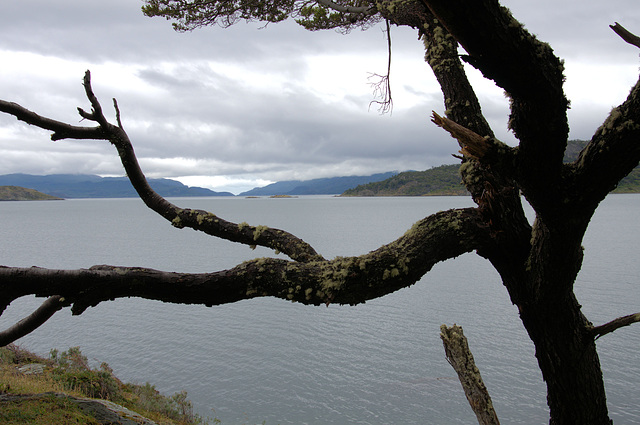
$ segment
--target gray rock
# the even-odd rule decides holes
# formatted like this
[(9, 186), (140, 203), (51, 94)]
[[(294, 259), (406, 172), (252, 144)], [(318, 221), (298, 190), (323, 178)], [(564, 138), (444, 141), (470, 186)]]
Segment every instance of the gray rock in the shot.
[(40, 394), (0, 394), (0, 407), (5, 403), (17, 402), (23, 400), (36, 400), (51, 397), (64, 398), (78, 405), (84, 413), (93, 417), (102, 425), (157, 425), (156, 423), (124, 407), (105, 400), (88, 399), (70, 396), (65, 394), (48, 392)]
[(32, 375), (30, 374), (38, 375), (43, 373), (45, 365), (43, 364), (35, 363), (31, 363), (33, 364), (27, 364), (18, 368), (19, 369), (17, 370), (26, 375)]

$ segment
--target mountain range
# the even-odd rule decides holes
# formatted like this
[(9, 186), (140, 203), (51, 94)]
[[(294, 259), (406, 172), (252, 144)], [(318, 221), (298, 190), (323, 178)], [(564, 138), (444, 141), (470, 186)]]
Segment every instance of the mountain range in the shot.
[[(351, 176), (315, 179), (303, 181), (299, 180), (280, 181), (263, 187), (258, 187), (242, 193), (238, 196), (311, 195), (381, 196), (467, 195), (466, 189), (461, 183), (459, 172), (459, 164), (444, 165), (423, 171), (415, 171), (378, 173), (370, 176)], [(58, 174), (43, 176), (23, 174), (0, 175), (0, 186), (18, 186), (35, 190), (61, 198), (99, 198), (132, 197), (137, 196), (131, 184), (126, 177), (102, 177), (95, 175)], [(167, 197), (211, 196), (234, 196), (229, 192), (218, 192), (198, 187), (188, 187), (177, 181), (169, 179), (149, 179), (150, 185), (161, 195)], [(621, 181), (614, 193), (640, 193), (640, 169), (636, 168), (625, 178)], [(574, 161), (587, 142), (579, 140), (570, 140), (565, 153), (565, 162)]]
[[(56, 174), (46, 175), (14, 174), (0, 175), (0, 186), (15, 186), (32, 189), (60, 198), (122, 198), (138, 196), (128, 179), (124, 177), (101, 177), (96, 175), (76, 174)], [(341, 194), (346, 190), (364, 183), (380, 181), (395, 175), (398, 172), (389, 172), (366, 176), (353, 176), (313, 179), (304, 181), (296, 180), (278, 182), (262, 187), (258, 187), (240, 194), (239, 196), (307, 195), (330, 195)], [(229, 192), (216, 192), (202, 187), (189, 187), (177, 181), (169, 179), (148, 179), (149, 185), (163, 197), (180, 197), (235, 196)]]
[[(73, 174), (31, 175), (27, 174), (8, 174), (0, 176), (0, 186), (18, 186), (31, 189), (61, 198), (122, 198), (138, 196), (127, 177), (102, 177), (95, 175)], [(148, 179), (150, 186), (161, 195), (165, 197), (221, 196), (234, 196), (229, 192), (215, 192), (208, 189), (197, 187), (189, 187), (177, 181), (169, 179)]]
[(326, 178), (321, 178), (303, 181), (299, 180), (280, 181), (263, 187), (257, 187), (245, 192), (240, 193), (239, 196), (262, 196), (285, 195), (322, 195), (341, 194), (347, 190), (362, 184), (381, 181), (389, 178), (399, 173), (398, 171), (374, 174), (369, 176), (350, 176)]

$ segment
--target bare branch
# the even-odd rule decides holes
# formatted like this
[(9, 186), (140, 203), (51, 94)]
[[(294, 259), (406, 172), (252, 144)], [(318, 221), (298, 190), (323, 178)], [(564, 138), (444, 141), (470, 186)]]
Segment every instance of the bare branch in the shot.
[(19, 120), (46, 130), (54, 131), (51, 137), (54, 141), (68, 138), (73, 139), (91, 139), (106, 140), (108, 137), (101, 127), (86, 127), (74, 126), (41, 116), (15, 103), (0, 100), (0, 112), (4, 112), (14, 116)]
[(121, 120), (120, 112), (117, 101), (114, 97), (113, 99), (113, 103), (116, 114), (116, 121), (118, 125), (119, 128), (123, 129), (122, 123)]
[(627, 30), (621, 25), (615, 21), (615, 24), (610, 26), (611, 29), (619, 35), (622, 39), (628, 43), (640, 48), (640, 38)]
[(596, 339), (602, 336), (612, 332), (622, 327), (628, 326), (632, 324), (640, 321), (640, 313), (639, 313), (629, 315), (617, 318), (605, 324), (599, 326), (593, 327), (589, 329), (589, 333)]
[(468, 54), (466, 61), (481, 71), (485, 77), (492, 80), (505, 91), (511, 102), (509, 126), (520, 143), (518, 152), (518, 185), (534, 209), (540, 213), (549, 199), (559, 202), (563, 199), (561, 189), (557, 183), (561, 176), (564, 154), (569, 132), (567, 113), (569, 102), (564, 93), (564, 66), (548, 44), (540, 41), (515, 20), (507, 8), (503, 7), (495, 0), (479, 0), (471, 2), (464, 0), (422, 0)]
[(166, 200), (152, 189), (140, 167), (128, 135), (122, 127), (119, 109), (114, 99), (118, 126), (110, 124), (103, 115), (101, 106), (92, 89), (90, 72), (86, 71), (83, 83), (87, 97), (93, 109), (89, 113), (78, 107), (78, 112), (83, 118), (98, 122), (100, 126), (95, 128), (74, 127), (57, 121), (42, 117), (14, 103), (0, 101), (0, 111), (14, 115), (19, 119), (44, 129), (55, 131), (52, 139), (56, 140), (65, 138), (109, 140), (117, 149), (127, 175), (136, 191), (147, 206), (169, 221), (177, 228), (189, 227), (217, 237), (251, 246), (264, 246), (283, 253), (296, 261), (324, 260), (309, 244), (285, 231), (264, 226), (251, 226), (245, 223), (236, 224), (225, 220), (207, 211), (180, 208)]
[(490, 147), (491, 146), (487, 143), (488, 137), (485, 138), (447, 118), (439, 116), (435, 111), (432, 111), (432, 122), (450, 133), (451, 136), (456, 139), (461, 147), (460, 153), (467, 157), (479, 160), (486, 154)]
[(467, 340), (463, 333), (462, 328), (454, 324), (451, 328), (443, 324), (441, 327), (441, 335), (447, 359), (450, 364), (456, 372), (458, 376), (470, 405), (475, 414), (480, 425), (499, 425), (499, 421), (492, 404), (491, 398), (476, 365), (472, 354), (468, 346)]
[[(573, 203), (576, 208), (582, 208), (584, 204), (593, 205), (598, 203), (612, 190), (617, 186), (618, 182), (636, 167), (640, 161), (640, 146), (637, 142), (640, 137), (640, 124), (637, 119), (640, 115), (640, 78), (631, 90), (625, 102), (613, 109), (602, 125), (597, 129), (590, 142), (584, 148), (575, 162), (564, 167), (571, 169), (572, 173), (568, 173), (567, 196), (576, 199)], [(575, 191), (577, 187), (588, 188), (588, 191)]]
[(62, 295), (73, 306), (72, 311), (77, 314), (104, 301), (125, 297), (139, 297), (167, 302), (212, 305), (224, 304), (257, 297), (272, 296), (308, 304), (358, 304), (414, 284), (437, 263), (477, 249), (487, 242), (489, 237), (478, 209), (471, 208), (440, 212), (419, 221), (399, 239), (374, 251), (358, 257), (339, 257), (330, 261), (296, 262), (272, 258), (261, 258), (246, 262), (228, 270), (202, 274), (174, 273), (135, 267), (96, 266), (89, 269), (71, 270), (53, 270), (38, 268), (16, 268), (0, 267), (0, 310), (17, 298), (31, 294), (39, 296)]
[(50, 297), (37, 309), (32, 313), (15, 324), (0, 333), (0, 347), (5, 346), (30, 333), (46, 322), (53, 314), (69, 304), (60, 295), (55, 295)]
[(440, 116), (434, 111), (432, 111), (432, 122), (450, 133), (451, 136), (456, 139), (461, 147), (460, 153), (465, 157), (471, 159), (487, 164), (497, 165), (502, 163), (509, 162), (514, 153), (514, 149), (494, 138), (487, 136), (483, 137), (471, 130), (445, 117)]

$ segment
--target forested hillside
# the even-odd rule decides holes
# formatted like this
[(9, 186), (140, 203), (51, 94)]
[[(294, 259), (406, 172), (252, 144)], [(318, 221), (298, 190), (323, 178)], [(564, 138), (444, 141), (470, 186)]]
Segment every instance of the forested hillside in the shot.
[(452, 165), (444, 165), (424, 171), (412, 171), (404, 172), (385, 180), (364, 185), (360, 185), (355, 188), (345, 191), (342, 196), (414, 196), (437, 195), (465, 195), (468, 193), (465, 188), (461, 183), (461, 179), (458, 171), (459, 165), (456, 164)]
[[(458, 164), (444, 165), (423, 171), (414, 171), (404, 172), (382, 181), (378, 182), (360, 185), (344, 192), (341, 196), (424, 196), (447, 195), (467, 195), (468, 193), (461, 183)], [(640, 169), (636, 167), (627, 177), (623, 179), (613, 193), (640, 193)], [(571, 162), (577, 159), (578, 155), (587, 142), (582, 140), (570, 140), (565, 153), (565, 162)]]

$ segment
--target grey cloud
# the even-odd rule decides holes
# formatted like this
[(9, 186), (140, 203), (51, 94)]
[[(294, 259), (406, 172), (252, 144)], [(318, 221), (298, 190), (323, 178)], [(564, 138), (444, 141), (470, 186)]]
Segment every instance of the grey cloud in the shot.
[[(367, 110), (372, 97), (359, 92), (345, 93), (339, 101), (325, 99), (312, 85), (303, 85), (301, 78), (311, 71), (304, 59), (306, 55), (378, 53), (385, 63), (386, 41), (378, 28), (345, 36), (332, 32), (306, 32), (290, 21), (258, 30), (259, 25), (241, 23), (229, 29), (207, 28), (184, 34), (175, 33), (167, 20), (145, 18), (140, 11), (140, 0), (89, 1), (24, 0), (4, 3), (0, 17), (0, 50), (30, 52), (74, 61), (73, 75), (51, 75), (43, 81), (26, 73), (16, 81), (0, 80), (0, 98), (17, 102), (37, 112), (69, 123), (80, 123), (75, 107), (88, 107), (80, 82), (85, 68), (94, 68), (94, 88), (111, 117), (110, 97), (118, 98), (123, 120), (147, 173), (152, 177), (206, 174), (255, 175), (268, 179), (309, 178), (408, 169), (423, 169), (455, 160), (450, 155), (458, 150), (456, 142), (428, 121), (432, 109), (442, 110), (443, 104), (431, 72), (425, 66), (417, 81), (397, 81), (392, 88), (399, 87), (422, 100), (411, 107), (396, 103), (396, 111), (390, 116), (379, 116), (374, 108)], [(603, 61), (614, 64), (637, 63), (637, 53), (616, 37), (607, 26), (615, 20), (640, 33), (640, 16), (634, 0), (613, 0), (609, 2), (506, 1), (517, 18), (568, 61)], [(11, 118), (0, 115), (0, 173), (17, 172), (45, 173), (58, 172), (89, 172), (105, 174), (123, 174), (113, 148), (107, 142), (50, 142), (47, 133), (26, 128)], [(570, 112), (572, 133), (587, 138), (603, 119), (603, 106), (581, 106)], [(503, 97), (479, 93), (485, 114), (500, 138), (509, 139), (506, 123), (508, 110)], [(393, 28), (394, 56), (415, 55), (415, 63), (422, 64), (421, 46), (412, 30)], [(260, 71), (264, 75), (279, 75), (283, 81), (279, 91), (255, 85), (227, 73), (225, 65)], [(109, 65), (139, 80), (140, 88), (117, 83), (98, 66)], [(327, 71), (339, 77), (341, 68)]]

